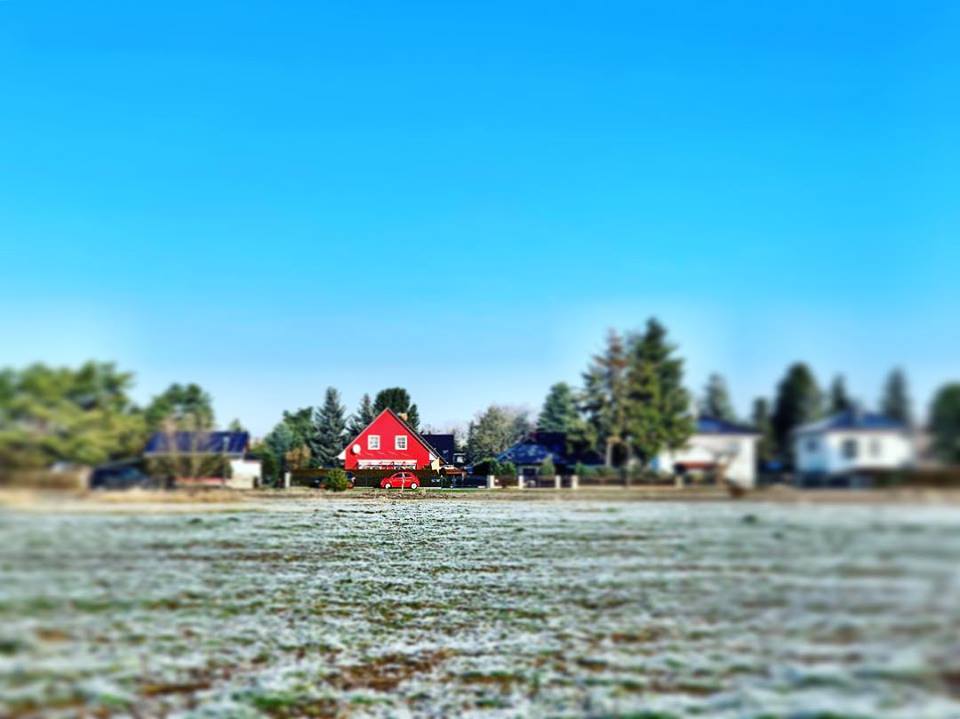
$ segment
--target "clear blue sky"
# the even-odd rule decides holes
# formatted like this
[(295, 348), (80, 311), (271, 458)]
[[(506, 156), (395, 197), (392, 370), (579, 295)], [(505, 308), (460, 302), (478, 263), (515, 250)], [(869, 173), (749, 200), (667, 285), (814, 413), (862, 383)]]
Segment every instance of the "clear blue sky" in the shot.
[(142, 2), (1, 0), (0, 28), (0, 364), (111, 359), (137, 372), (140, 400), (174, 381), (197, 381), (213, 392), (221, 421), (237, 416), (258, 433), (270, 428), (283, 409), (318, 403), (327, 384), (337, 386), (352, 409), (362, 392), (397, 384), (409, 387), (426, 423), (465, 421), (490, 402), (537, 407), (551, 382), (574, 381), (609, 327), (636, 328), (651, 314), (664, 320), (688, 361), (688, 383), (698, 391), (711, 370), (725, 374), (742, 412), (755, 394), (770, 394), (789, 361), (808, 360), (823, 382), (844, 371), (853, 394), (874, 403), (889, 367), (904, 365), (920, 409), (939, 383), (960, 378), (960, 9), (954, 2), (362, 2)]

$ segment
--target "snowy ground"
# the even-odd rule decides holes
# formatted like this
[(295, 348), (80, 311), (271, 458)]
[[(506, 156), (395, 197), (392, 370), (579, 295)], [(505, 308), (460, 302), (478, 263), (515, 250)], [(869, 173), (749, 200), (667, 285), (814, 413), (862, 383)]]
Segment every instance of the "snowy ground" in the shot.
[(0, 514), (0, 716), (186, 716), (190, 717), (463, 716), (804, 717), (960, 717), (960, 510), (945, 508), (790, 506), (734, 503), (490, 502), (448, 498), (276, 502), (253, 511), (158, 514)]

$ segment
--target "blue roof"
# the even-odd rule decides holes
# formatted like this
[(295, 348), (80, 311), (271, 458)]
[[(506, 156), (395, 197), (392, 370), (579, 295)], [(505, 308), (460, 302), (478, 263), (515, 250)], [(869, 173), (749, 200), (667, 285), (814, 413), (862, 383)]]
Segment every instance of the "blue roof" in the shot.
[(899, 421), (878, 413), (853, 410), (847, 410), (818, 421), (806, 424), (796, 428), (795, 432), (809, 433), (814, 432), (823, 432), (841, 430), (863, 430), (867, 431), (888, 430), (906, 430), (906, 425)]
[(178, 431), (174, 433), (157, 432), (148, 439), (144, 454), (187, 454), (191, 453), (214, 454), (222, 454), (242, 456), (246, 451), (250, 435), (246, 432), (235, 432), (223, 431), (201, 432)]
[(512, 446), (497, 456), (497, 461), (509, 461), (517, 465), (524, 465), (541, 464), (548, 458), (557, 459), (552, 451), (540, 444), (529, 442), (522, 442)]
[(759, 434), (755, 428), (739, 424), (722, 419), (708, 416), (701, 416), (697, 418), (696, 427), (696, 434)]

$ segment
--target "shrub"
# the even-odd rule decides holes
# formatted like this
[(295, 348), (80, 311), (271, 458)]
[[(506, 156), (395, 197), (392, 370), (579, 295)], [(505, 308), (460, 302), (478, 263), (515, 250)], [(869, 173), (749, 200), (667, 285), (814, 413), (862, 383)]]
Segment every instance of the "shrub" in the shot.
[(509, 461), (499, 464), (499, 470), (497, 474), (505, 476), (515, 476), (517, 473), (517, 469), (514, 463)]
[(540, 467), (539, 472), (540, 476), (545, 477), (554, 477), (557, 473), (555, 465), (551, 457), (547, 457)]
[(324, 484), (325, 489), (336, 492), (346, 491), (349, 487), (349, 481), (346, 473), (343, 469), (337, 468), (332, 468), (326, 474), (326, 479)]

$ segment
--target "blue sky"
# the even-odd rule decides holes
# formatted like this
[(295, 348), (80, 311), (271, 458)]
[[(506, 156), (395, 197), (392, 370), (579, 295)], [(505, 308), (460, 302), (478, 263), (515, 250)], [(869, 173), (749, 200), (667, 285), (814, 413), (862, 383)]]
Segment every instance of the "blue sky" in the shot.
[(213, 393), (220, 420), (237, 416), (258, 433), (270, 428), (283, 409), (318, 403), (327, 384), (339, 387), (351, 408), (363, 392), (398, 384), (409, 388), (427, 423), (463, 422), (490, 402), (537, 407), (551, 382), (577, 379), (609, 327), (633, 328), (653, 314), (665, 321), (688, 361), (688, 383), (698, 391), (711, 370), (725, 374), (742, 412), (756, 394), (770, 394), (789, 361), (808, 360), (823, 382), (843, 371), (854, 394), (872, 403), (889, 368), (904, 365), (920, 408), (940, 382), (960, 379), (960, 48), (960, 7), (950, 2), (483, 2), (72, 2), (5, 0), (0, 12), (0, 365), (109, 359), (137, 372), (140, 400), (174, 381), (198, 381)]

